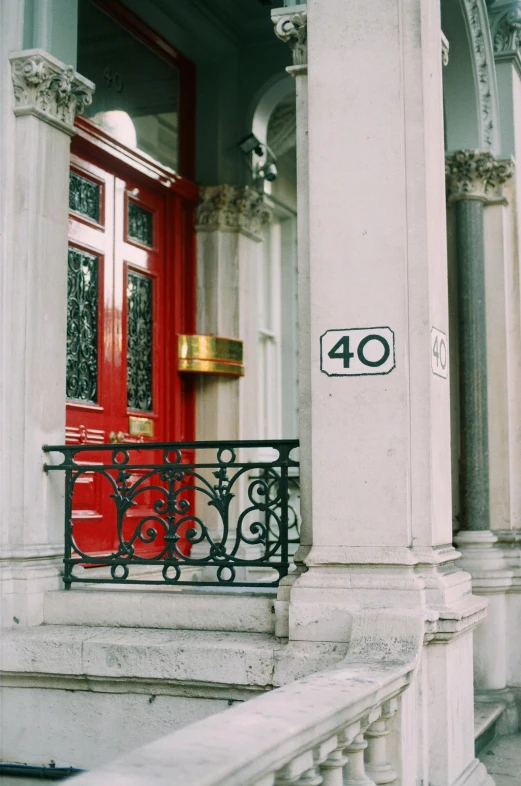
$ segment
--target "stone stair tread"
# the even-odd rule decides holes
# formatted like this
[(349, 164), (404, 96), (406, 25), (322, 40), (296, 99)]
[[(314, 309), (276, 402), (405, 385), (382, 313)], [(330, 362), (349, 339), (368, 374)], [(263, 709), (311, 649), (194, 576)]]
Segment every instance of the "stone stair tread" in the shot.
[(474, 736), (476, 740), (479, 737), (501, 716), (505, 709), (505, 704), (502, 702), (480, 702), (475, 702), (474, 715)]
[(45, 593), (43, 623), (51, 625), (145, 628), (263, 633), (273, 633), (275, 625), (274, 602), (276, 597), (275, 592), (263, 591), (253, 591), (249, 588), (237, 588), (230, 592), (217, 588), (215, 592), (210, 588), (189, 591), (163, 587), (143, 589), (107, 587), (101, 588), (97, 585), (69, 591), (62, 590)]
[(88, 678), (208, 683), (222, 685), (230, 684), (266, 688), (272, 685), (276, 642), (273, 636), (266, 633), (184, 630), (159, 630), (147, 628), (125, 628), (60, 625), (43, 625), (31, 628), (10, 628), (3, 631), (0, 646), (0, 659), (3, 677), (7, 674), (14, 675), (41, 674)]

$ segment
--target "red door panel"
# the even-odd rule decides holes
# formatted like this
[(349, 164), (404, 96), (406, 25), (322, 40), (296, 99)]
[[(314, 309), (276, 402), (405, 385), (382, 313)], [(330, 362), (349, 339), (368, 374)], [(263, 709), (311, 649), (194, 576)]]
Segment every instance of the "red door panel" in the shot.
[[(193, 439), (193, 390), (191, 382), (184, 382), (177, 371), (177, 333), (193, 331), (193, 296), (188, 308), (185, 295), (193, 292), (193, 247), (192, 206), (186, 206), (182, 197), (132, 178), (82, 157), (72, 156), (70, 197), (67, 387), (67, 442), (92, 444), (94, 449), (84, 460), (101, 465), (102, 453), (94, 451), (97, 443), (127, 443)], [(118, 550), (121, 538), (134, 543), (135, 553), (147, 559), (160, 553), (164, 543), (162, 536), (152, 542), (146, 535), (147, 521), (161, 498), (161, 489), (143, 487), (135, 497), (136, 504), (126, 512), (119, 533), (111, 477), (90, 472), (80, 476), (75, 485), (73, 510), (75, 547), (92, 556)], [(159, 452), (146, 455), (146, 464), (162, 460)], [(136, 484), (144, 473), (136, 471), (127, 482)], [(139, 453), (134, 452), (131, 461), (139, 461)], [(157, 475), (148, 485), (158, 483)]]

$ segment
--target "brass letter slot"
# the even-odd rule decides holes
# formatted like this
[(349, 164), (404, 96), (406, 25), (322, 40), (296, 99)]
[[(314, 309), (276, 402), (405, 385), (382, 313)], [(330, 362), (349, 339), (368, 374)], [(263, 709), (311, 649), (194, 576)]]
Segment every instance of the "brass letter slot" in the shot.
[(139, 436), (154, 437), (154, 423), (152, 419), (143, 417), (129, 416), (129, 434), (132, 436)]
[(179, 359), (179, 371), (190, 372), (220, 374), (237, 377), (244, 375), (243, 354), (243, 344), (241, 340), (208, 335), (179, 335), (178, 355)]

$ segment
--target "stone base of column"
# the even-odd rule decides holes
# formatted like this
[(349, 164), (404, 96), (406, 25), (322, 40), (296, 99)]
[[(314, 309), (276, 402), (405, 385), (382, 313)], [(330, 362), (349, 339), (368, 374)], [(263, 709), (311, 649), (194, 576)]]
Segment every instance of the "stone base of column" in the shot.
[(462, 555), (461, 563), (463, 568), (471, 574), (473, 592), (488, 600), (489, 612), (483, 625), (474, 634), (474, 670), (476, 689), (481, 692), (496, 693), (507, 688), (509, 651), (512, 647), (508, 621), (509, 614), (507, 593), (512, 589), (514, 573), (508, 563), (503, 549), (496, 534), (488, 531), (462, 531), (456, 536), (455, 540)]
[(314, 546), (305, 560), (308, 570), (300, 575), (292, 587), (289, 614), (289, 638), (294, 641), (349, 642), (353, 615), (364, 609), (397, 610), (422, 616), (426, 621), (426, 632), (431, 627), (446, 631), (449, 636), (468, 626), (472, 627), (484, 618), (486, 601), (471, 595), (470, 575), (453, 564), (459, 555), (451, 546), (429, 549), (398, 549), (344, 547), (332, 548)]
[(478, 759), (474, 759), (466, 769), (450, 786), (495, 786), (495, 781), (489, 774), (486, 769), (485, 765), (481, 763)]
[(0, 627), (27, 626), (41, 625), (43, 621), (43, 608), (45, 592), (63, 589), (61, 578), (63, 567), (63, 546), (55, 549), (46, 548), (47, 555), (42, 555), (42, 549), (32, 554), (30, 549), (9, 552), (9, 556), (0, 554)]
[(478, 786), (492, 783), (485, 769), (474, 757), (473, 629), (486, 617), (487, 599), (472, 595), (470, 575), (455, 565), (459, 555), (452, 546), (433, 548), (362, 548), (313, 546), (305, 561), (308, 570), (297, 577), (291, 589), (289, 609), (289, 646), (309, 646), (310, 642), (327, 642), (347, 646), (346, 662), (356, 663), (408, 661), (416, 672), (410, 691), (411, 711), (401, 730), (414, 750), (421, 738), (428, 751), (427, 770), (430, 786)]
[(508, 567), (502, 550), (498, 543), (498, 536), (489, 530), (468, 530), (457, 533), (454, 540), (461, 553), (460, 567), (472, 574), (473, 587), (477, 578), (481, 588), (481, 578), (488, 580), (489, 589), (504, 589), (505, 571)]
[(292, 573), (282, 579), (277, 590), (277, 598), (275, 602), (275, 634), (277, 638), (284, 639), (289, 639), (289, 614), (292, 588), (299, 576), (306, 571), (305, 561), (312, 547), (301, 543), (296, 552), (293, 558), (295, 569)]

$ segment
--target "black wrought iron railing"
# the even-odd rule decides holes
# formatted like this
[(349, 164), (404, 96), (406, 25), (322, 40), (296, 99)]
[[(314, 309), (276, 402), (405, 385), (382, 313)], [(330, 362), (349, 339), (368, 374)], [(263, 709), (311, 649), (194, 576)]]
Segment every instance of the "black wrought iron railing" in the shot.
[(299, 447), (296, 440), (197, 442), (43, 446), (49, 457), (44, 470), (65, 473), (65, 528), (63, 580), (67, 589), (75, 582), (123, 584), (189, 585), (276, 586), (288, 572), (299, 541), (298, 484), (298, 462), (292, 454)]

